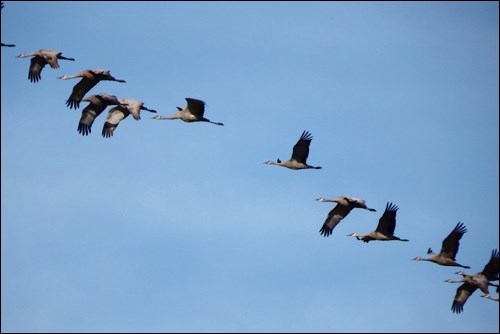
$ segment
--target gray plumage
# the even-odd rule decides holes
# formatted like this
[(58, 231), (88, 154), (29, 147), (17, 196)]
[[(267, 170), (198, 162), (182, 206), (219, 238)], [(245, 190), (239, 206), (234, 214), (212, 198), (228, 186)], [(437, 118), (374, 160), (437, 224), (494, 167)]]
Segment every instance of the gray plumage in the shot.
[(402, 239), (394, 235), (394, 231), (396, 226), (396, 216), (398, 207), (392, 203), (388, 202), (385, 210), (383, 214), (380, 219), (376, 229), (364, 235), (360, 235), (356, 232), (348, 235), (349, 236), (356, 237), (357, 240), (361, 240), (367, 243), (372, 240), (387, 241), (395, 240), (402, 241), (410, 241), (407, 239)]
[(225, 124), (218, 122), (214, 122), (204, 117), (205, 107), (205, 102), (201, 100), (190, 98), (185, 98), (187, 102), (187, 106), (183, 108), (181, 107), (177, 107), (178, 111), (174, 115), (170, 116), (165, 116), (157, 115), (151, 118), (158, 120), (175, 120), (179, 119), (185, 122), (191, 123), (192, 122), (206, 122), (222, 126)]
[(90, 103), (82, 110), (82, 114), (79, 122), (77, 130), (81, 135), (86, 136), (91, 133), (91, 128), (94, 121), (108, 106), (113, 105), (123, 105), (116, 96), (105, 93), (98, 94), (85, 97), (82, 101)]
[(87, 69), (73, 75), (64, 75), (58, 78), (64, 80), (81, 77), (82, 78), (73, 88), (72, 92), (70, 96), (66, 102), (66, 105), (71, 109), (77, 109), (85, 94), (99, 82), (103, 80), (120, 82), (124, 83), (127, 81), (114, 78), (111, 74), (109, 70), (99, 69)]
[(279, 166), (284, 167), (295, 170), (308, 169), (320, 169), (323, 167), (316, 166), (312, 166), (307, 164), (307, 159), (309, 155), (309, 147), (311, 142), (313, 138), (311, 134), (307, 131), (303, 131), (302, 135), (294, 146), (291, 157), (289, 160), (283, 162), (279, 159), (275, 162), (271, 160), (264, 162), (266, 164)]
[(444, 282), (455, 283), (463, 282), (463, 284), (457, 288), (451, 309), (453, 313), (462, 313), (464, 305), (468, 299), (478, 288), (483, 292), (483, 296), (486, 295), (490, 297), (489, 286), (496, 286), (498, 292), (498, 286), (489, 282), (499, 280), (499, 270), (500, 260), (498, 250), (494, 249), (487, 264), (484, 267), (482, 271), (472, 275), (467, 274), (461, 271), (455, 273), (463, 276), (462, 280), (455, 280), (449, 279)]
[(28, 74), (28, 78), (32, 83), (38, 82), (41, 78), (41, 73), (45, 65), (49, 64), (50, 67), (54, 69), (58, 69), (59, 67), (58, 59), (73, 61), (76, 59), (62, 56), (62, 52), (53, 50), (41, 49), (29, 54), (20, 53), (16, 58), (23, 58), (32, 57), (31, 60)]
[(431, 257), (427, 258), (421, 258), (419, 255), (412, 260), (421, 261), (428, 261), (433, 262), (439, 265), (446, 266), (455, 266), (470, 269), (470, 267), (462, 265), (456, 262), (455, 258), (457, 253), (459, 249), (459, 242), (462, 237), (467, 231), (466, 227), (460, 221), (452, 231), (443, 241), (441, 250), (439, 254), (434, 253), (430, 247), (426, 253)]
[(134, 99), (123, 98), (119, 100), (121, 104), (109, 110), (108, 115), (104, 124), (102, 132), (102, 136), (106, 138), (113, 136), (115, 130), (120, 122), (131, 114), (135, 120), (141, 120), (140, 111), (144, 110), (155, 113), (158, 111), (151, 109), (144, 106), (144, 102), (139, 101)]
[(357, 208), (365, 209), (371, 211), (375, 212), (377, 210), (367, 207), (365, 201), (361, 199), (349, 196), (338, 196), (332, 199), (326, 199), (322, 197), (315, 199), (320, 202), (334, 202), (338, 204), (329, 212), (327, 217), (323, 225), (319, 231), (322, 236), (327, 237), (331, 235), (334, 228), (350, 213), (352, 209)]

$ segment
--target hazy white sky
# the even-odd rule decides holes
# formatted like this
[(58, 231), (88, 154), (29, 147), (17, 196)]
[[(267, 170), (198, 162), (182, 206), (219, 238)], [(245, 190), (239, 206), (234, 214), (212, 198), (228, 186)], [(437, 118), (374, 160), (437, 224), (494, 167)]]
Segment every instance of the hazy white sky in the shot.
[[(499, 11), (496, 2), (3, 2), (1, 40), (17, 47), (1, 49), (1, 251), (1, 332), (499, 332), (498, 303), (480, 298), (481, 292), (474, 292), (459, 315), (450, 312), (457, 285), (443, 282), (460, 269), (410, 260), (416, 256), (425, 256), (429, 247), (439, 252), (442, 241), (460, 220), (469, 228), (462, 240), (456, 261), (471, 266), (470, 273), (481, 271), (499, 242)], [(139, 99), (162, 115), (170, 115), (190, 97), (207, 101), (206, 117), (226, 125), (151, 120), (152, 114), (143, 111), (140, 122), (128, 117), (119, 125), (112, 138), (102, 138), (101, 131), (107, 111), (97, 118), (88, 137), (76, 132), (82, 108), (72, 111), (64, 105), (77, 81), (56, 79), (89, 68), (104, 68), (127, 83), (101, 82), (89, 92)], [(318, 233), (333, 204), (315, 202), (315, 197), (358, 196), (378, 211), (354, 210), (326, 239)], [(374, 229), (388, 201), (398, 204), (396, 235), (411, 242), (361, 242), (346, 236), (350, 232), (366, 233)], [(296, 171), (263, 164), (265, 160), (289, 159), (294, 144), (305, 129), (313, 135), (308, 163), (324, 169)], [(61, 61), (59, 70), (44, 67), (40, 83), (28, 82), (29, 59), (15, 56), (40, 49), (55, 49), (77, 61)]]

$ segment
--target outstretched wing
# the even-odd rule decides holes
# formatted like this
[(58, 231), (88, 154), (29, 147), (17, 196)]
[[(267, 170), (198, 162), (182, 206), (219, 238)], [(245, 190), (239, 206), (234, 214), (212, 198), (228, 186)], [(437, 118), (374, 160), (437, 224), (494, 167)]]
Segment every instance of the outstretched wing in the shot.
[(455, 257), (459, 249), (459, 241), (462, 237), (467, 231), (466, 227), (460, 221), (448, 236), (443, 240), (440, 255), (446, 257), (455, 261)]
[(292, 154), (291, 159), (301, 163), (305, 164), (309, 154), (309, 147), (311, 142), (313, 138), (311, 134), (307, 131), (303, 131), (303, 132), (300, 138), (295, 145), (294, 145)]
[(200, 116), (200, 117), (204, 115), (205, 107), (205, 102), (201, 100), (190, 98), (186, 98), (187, 104), (187, 108), (190, 112), (192, 114), (196, 116)]
[(493, 249), (489, 262), (487, 263), (482, 271), (482, 273), (486, 276), (489, 281), (494, 281), (499, 279), (499, 268), (500, 262), (499, 253), (497, 249)]
[(391, 237), (394, 233), (395, 228), (396, 224), (396, 216), (398, 208), (399, 207), (390, 202), (388, 202), (385, 211), (379, 221), (376, 231), (381, 233), (385, 235), (390, 235)]

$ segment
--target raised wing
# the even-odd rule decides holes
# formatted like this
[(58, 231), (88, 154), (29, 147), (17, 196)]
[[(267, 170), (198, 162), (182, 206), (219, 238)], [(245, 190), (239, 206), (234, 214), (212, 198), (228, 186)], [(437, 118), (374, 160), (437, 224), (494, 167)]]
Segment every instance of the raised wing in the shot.
[(394, 233), (395, 228), (396, 224), (396, 216), (398, 208), (399, 207), (390, 202), (388, 202), (385, 211), (379, 221), (376, 231), (381, 233), (385, 235), (391, 235), (391, 237)]
[(190, 98), (186, 98), (187, 104), (187, 108), (190, 112), (192, 114), (196, 116), (202, 116), (204, 115), (205, 107), (205, 102), (201, 100)]
[(295, 160), (298, 162), (303, 163), (305, 164), (309, 154), (309, 147), (311, 142), (313, 138), (311, 134), (307, 131), (303, 131), (303, 132), (300, 138), (294, 146), (291, 158), (291, 160)]
[(482, 272), (486, 277), (489, 281), (494, 281), (499, 279), (499, 268), (500, 262), (499, 253), (497, 249), (494, 249), (491, 256), (489, 261), (485, 266)]
[(440, 255), (451, 259), (455, 261), (455, 257), (459, 249), (459, 241), (462, 237), (467, 231), (466, 227), (460, 221), (448, 236), (443, 240)]

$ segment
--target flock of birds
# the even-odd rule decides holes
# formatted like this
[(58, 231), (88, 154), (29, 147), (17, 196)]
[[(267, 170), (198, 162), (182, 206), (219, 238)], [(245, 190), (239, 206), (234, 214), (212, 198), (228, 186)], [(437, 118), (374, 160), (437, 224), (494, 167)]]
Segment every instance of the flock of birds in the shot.
[[(109, 110), (102, 131), (102, 136), (106, 138), (111, 137), (121, 121), (131, 114), (135, 120), (141, 120), (140, 111), (144, 110), (153, 113), (158, 111), (144, 107), (144, 102), (135, 99), (121, 98), (106, 93), (84, 96), (96, 85), (103, 80), (125, 83), (125, 80), (117, 79), (111, 75), (109, 70), (99, 69), (86, 69), (74, 75), (63, 75), (58, 79), (66, 80), (76, 78), (82, 79), (74, 86), (66, 104), (71, 109), (78, 109), (81, 101), (90, 103), (83, 109), (77, 129), (82, 136), (90, 135), (93, 122), (108, 106), (116, 106)], [(489, 286), (495, 287), (498, 295), (500, 286), (490, 282), (499, 280), (499, 269), (500, 261), (498, 249), (494, 249), (488, 261), (481, 272), (472, 275), (459, 271), (454, 274), (463, 276), (461, 280), (448, 279), (444, 282), (453, 283), (462, 283), (457, 289), (451, 308), (454, 313), (461, 313), (466, 302), (475, 290), (479, 289), (484, 293), (480, 297), (499, 302), (499, 297), (492, 297), (489, 291)], [(336, 203), (335, 207), (329, 212), (319, 232), (324, 238), (332, 235), (333, 230), (353, 209), (358, 208), (374, 212), (375, 209), (367, 207), (365, 200), (350, 196), (338, 196), (332, 199), (321, 198), (315, 199), (320, 202), (331, 202)], [(470, 269), (470, 267), (461, 264), (456, 261), (456, 256), (459, 249), (459, 241), (467, 231), (466, 226), (459, 222), (446, 238), (444, 238), (440, 252), (436, 255), (430, 247), (427, 252), (428, 258), (414, 257), (414, 261), (430, 261), (442, 266), (452, 266)], [(388, 202), (375, 230), (363, 235), (352, 233), (348, 235), (366, 243), (373, 241), (399, 241), (408, 242), (408, 239), (402, 239), (394, 235), (398, 206), (393, 203)], [(60, 51), (41, 49), (28, 54), (20, 53), (17, 58), (31, 58), (28, 74), (28, 78), (33, 84), (41, 81), (41, 72), (47, 63), (53, 69), (59, 69), (58, 60), (76, 61), (75, 59), (63, 56)], [(269, 160), (263, 163), (289, 168), (293, 170), (312, 169), (319, 169), (323, 167), (308, 165), (309, 148), (313, 137), (308, 131), (304, 131), (293, 148), (291, 158), (283, 162), (279, 159), (275, 161)], [(206, 122), (222, 126), (222, 122), (214, 122), (204, 117), (205, 107), (205, 102), (201, 100), (192, 98), (186, 98), (187, 104), (185, 108), (177, 107), (178, 111), (171, 116), (165, 116), (157, 115), (151, 118), (158, 120), (174, 120), (179, 119), (185, 122)], [(15, 45), (1, 43), (1, 47), (15, 47)]]
[[(141, 119), (140, 113), (142, 109), (157, 114), (156, 110), (145, 107), (143, 102), (135, 99), (127, 98), (118, 98), (114, 95), (103, 93), (88, 96), (84, 97), (89, 91), (101, 81), (113, 81), (123, 83), (127, 82), (112, 76), (109, 70), (101, 69), (86, 69), (72, 75), (64, 75), (58, 78), (64, 80), (78, 78), (82, 79), (74, 86), (66, 104), (70, 109), (78, 109), (82, 101), (90, 103), (83, 109), (77, 129), (80, 134), (85, 136), (90, 134), (92, 125), (95, 119), (109, 106), (116, 106), (109, 110), (102, 131), (102, 137), (107, 138), (112, 136), (117, 127), (120, 122), (131, 114), (136, 121)], [(31, 58), (28, 74), (28, 78), (31, 82), (35, 83), (41, 80), (41, 72), (46, 65), (58, 70), (59, 66), (58, 60), (64, 60), (75, 61), (75, 59), (63, 56), (62, 52), (48, 49), (41, 49), (27, 54), (21, 53), (16, 58)], [(183, 108), (179, 107), (177, 112), (171, 116), (165, 116), (157, 115), (152, 119), (161, 120), (172, 120), (179, 119), (186, 122), (208, 122), (218, 125), (223, 125), (223, 123), (217, 122), (213, 122), (204, 117), (205, 107), (205, 102), (201, 100), (190, 98), (186, 98), (187, 106)]]

